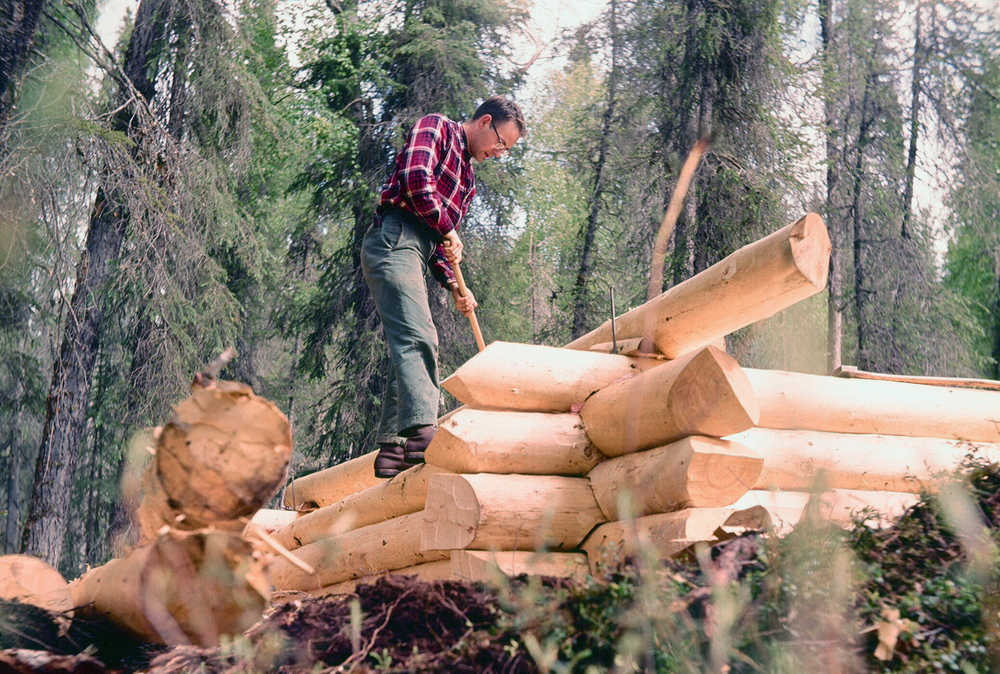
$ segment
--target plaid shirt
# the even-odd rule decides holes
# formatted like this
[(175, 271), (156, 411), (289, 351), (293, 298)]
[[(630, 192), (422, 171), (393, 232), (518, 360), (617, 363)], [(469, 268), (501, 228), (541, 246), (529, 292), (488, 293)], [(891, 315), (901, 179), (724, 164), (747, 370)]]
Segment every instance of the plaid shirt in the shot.
[[(415, 215), (432, 230), (438, 240), (457, 226), (466, 213), (475, 193), (475, 180), (471, 157), (468, 152), (466, 135), (462, 125), (436, 113), (421, 118), (414, 127), (404, 147), (396, 157), (394, 170), (388, 183), (381, 193), (380, 204), (402, 208)], [(446, 289), (456, 278), (444, 255), (443, 247), (439, 244), (430, 261), (431, 272)]]

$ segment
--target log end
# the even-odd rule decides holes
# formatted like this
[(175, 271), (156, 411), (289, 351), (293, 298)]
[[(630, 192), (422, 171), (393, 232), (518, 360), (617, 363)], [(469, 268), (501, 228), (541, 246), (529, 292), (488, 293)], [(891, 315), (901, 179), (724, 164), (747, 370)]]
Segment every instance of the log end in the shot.
[(469, 472), (477, 472), (473, 466), (475, 465), (474, 448), (467, 442), (463, 441), (462, 430), (465, 424), (465, 418), (471, 410), (463, 410), (457, 414), (451, 415), (441, 423), (425, 454), (427, 463), (436, 467), (458, 473)]
[(793, 258), (798, 269), (816, 290), (820, 291), (826, 287), (829, 268), (829, 260), (831, 252), (831, 243), (826, 225), (821, 217), (815, 213), (809, 213), (792, 225), (789, 240)]
[(445, 550), (462, 549), (472, 543), (477, 533), (480, 517), (480, 509), (474, 489), (462, 475), (439, 474), (432, 476), (428, 483), (427, 495), (421, 532), (420, 550)]
[(690, 438), (693, 450), (689, 467), (687, 484), (688, 504), (693, 507), (721, 507), (728, 506), (735, 502), (754, 486), (763, 471), (764, 459), (749, 449), (735, 443), (709, 438)]
[(0, 599), (28, 604), (56, 613), (66, 612), (74, 608), (69, 585), (57, 570), (42, 560), (29, 555), (19, 554), (0, 556)]
[(710, 345), (699, 352), (678, 376), (670, 390), (669, 408), (683, 435), (702, 435), (721, 437), (747, 429), (757, 424), (760, 418), (760, 405), (749, 379), (733, 357)]

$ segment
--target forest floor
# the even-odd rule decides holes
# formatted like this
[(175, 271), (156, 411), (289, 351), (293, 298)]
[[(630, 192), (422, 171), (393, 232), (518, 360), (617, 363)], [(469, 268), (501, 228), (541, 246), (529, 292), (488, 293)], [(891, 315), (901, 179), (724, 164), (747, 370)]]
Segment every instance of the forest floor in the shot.
[(850, 529), (802, 524), (782, 539), (752, 533), (700, 548), (665, 565), (640, 557), (618, 575), (586, 582), (521, 577), (500, 588), (455, 581), (422, 582), (411, 577), (391, 576), (357, 587), (354, 595), (297, 599), (273, 607), (254, 628), (214, 649), (149, 647), (97, 624), (65, 626), (40, 610), (0, 610), (0, 650), (0, 672), (97, 672), (118, 671), (242, 673), (247, 672), (528, 672), (673, 671), (778, 672), (829, 671), (983, 672), (1000, 670), (1000, 465), (967, 465), (958, 480), (934, 496), (928, 495), (889, 526), (879, 526), (872, 513), (862, 514)]

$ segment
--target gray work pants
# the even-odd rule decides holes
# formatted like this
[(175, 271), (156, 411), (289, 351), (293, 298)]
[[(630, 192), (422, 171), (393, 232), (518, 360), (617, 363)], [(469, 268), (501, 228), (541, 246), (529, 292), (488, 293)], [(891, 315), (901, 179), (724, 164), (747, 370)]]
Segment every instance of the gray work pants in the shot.
[(425, 279), (428, 263), (437, 245), (429, 230), (411, 214), (400, 209), (388, 209), (365, 234), (361, 254), (362, 271), (381, 318), (390, 359), (390, 372), (378, 428), (377, 443), (402, 442), (401, 432), (415, 426), (436, 424), (439, 410), (438, 337), (431, 315)]

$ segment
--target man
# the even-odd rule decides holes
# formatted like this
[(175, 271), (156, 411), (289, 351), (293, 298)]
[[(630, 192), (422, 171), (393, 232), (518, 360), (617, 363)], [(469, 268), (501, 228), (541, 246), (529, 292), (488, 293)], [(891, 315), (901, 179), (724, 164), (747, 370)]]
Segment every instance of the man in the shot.
[(525, 131), (523, 114), (512, 100), (494, 96), (478, 107), (472, 119), (459, 123), (435, 113), (418, 120), (397, 158), (392, 176), (381, 194), (375, 222), (363, 238), (362, 269), (383, 324), (389, 354), (391, 370), (378, 428), (375, 476), (388, 478), (424, 460), (424, 452), (436, 431), (439, 400), (438, 339), (431, 315), (424, 278), (428, 266), (436, 280), (452, 292), (458, 310), (467, 315), (478, 305), (471, 293), (462, 298), (451, 265), (462, 262), (463, 246), (456, 229), (469, 208), (475, 191), (473, 163), (505, 155)]

